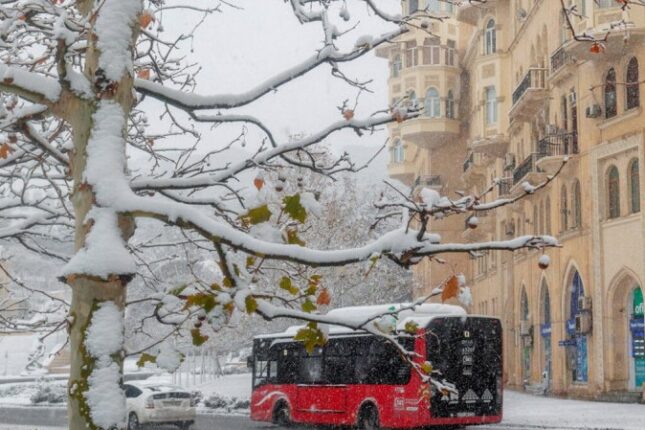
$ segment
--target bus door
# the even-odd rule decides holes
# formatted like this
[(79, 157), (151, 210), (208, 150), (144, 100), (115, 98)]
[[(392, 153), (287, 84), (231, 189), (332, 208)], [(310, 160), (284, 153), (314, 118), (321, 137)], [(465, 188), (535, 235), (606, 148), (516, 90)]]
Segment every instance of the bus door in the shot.
[(319, 414), (337, 414), (346, 412), (347, 385), (335, 382), (341, 379), (331, 375), (337, 368), (337, 362), (335, 358), (335, 347), (338, 342), (331, 340), (324, 357), (321, 349), (317, 348), (311, 353), (304, 352), (304, 356), (300, 359), (300, 376), (297, 388), (296, 407), (297, 411)]

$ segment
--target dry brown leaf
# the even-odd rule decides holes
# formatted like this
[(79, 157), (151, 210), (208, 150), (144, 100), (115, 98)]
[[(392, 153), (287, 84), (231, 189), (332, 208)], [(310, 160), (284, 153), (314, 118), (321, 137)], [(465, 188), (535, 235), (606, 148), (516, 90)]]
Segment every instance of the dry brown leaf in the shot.
[(155, 20), (154, 16), (148, 11), (144, 11), (139, 17), (139, 23), (141, 27), (145, 29), (146, 28)]
[(453, 275), (450, 279), (447, 280), (443, 288), (441, 296), (442, 302), (444, 302), (449, 299), (457, 296), (459, 292), (459, 282), (457, 277)]
[(6, 159), (13, 150), (10, 146), (9, 144), (5, 143), (4, 144), (0, 146), (0, 158), (5, 159)]
[(256, 177), (254, 180), (254, 185), (258, 191), (262, 189), (264, 185), (264, 179), (261, 177)]
[(354, 111), (350, 109), (346, 109), (348, 110), (344, 110), (342, 114), (345, 120), (350, 121), (354, 116)]
[(319, 305), (329, 305), (331, 302), (331, 295), (328, 289), (327, 288), (323, 288), (320, 292), (317, 298), (316, 303)]
[(141, 79), (148, 80), (150, 79), (151, 75), (151, 70), (149, 69), (142, 69), (137, 72), (137, 77)]

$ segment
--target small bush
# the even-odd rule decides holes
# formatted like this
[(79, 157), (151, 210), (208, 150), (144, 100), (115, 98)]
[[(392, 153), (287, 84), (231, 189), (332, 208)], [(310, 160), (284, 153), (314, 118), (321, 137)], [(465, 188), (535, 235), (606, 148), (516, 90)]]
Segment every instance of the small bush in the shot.
[(40, 403), (55, 404), (66, 403), (67, 399), (67, 394), (65, 386), (51, 383), (42, 383), (38, 384), (35, 392), (30, 397), (31, 404), (42, 404)]

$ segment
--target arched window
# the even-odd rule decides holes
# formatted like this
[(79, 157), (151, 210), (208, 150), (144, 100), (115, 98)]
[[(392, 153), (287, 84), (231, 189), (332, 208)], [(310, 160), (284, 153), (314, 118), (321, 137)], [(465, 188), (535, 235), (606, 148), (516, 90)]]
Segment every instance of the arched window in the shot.
[(640, 103), (639, 74), (639, 67), (637, 57), (632, 57), (627, 66), (625, 87), (626, 95), (626, 108), (627, 110), (638, 107)]
[(605, 79), (604, 92), (605, 114), (605, 118), (610, 118), (614, 117), (617, 113), (616, 83), (616, 74), (614, 68), (610, 68), (606, 75)]
[(550, 297), (548, 287), (546, 280), (543, 280), (542, 285), (542, 324), (551, 324), (551, 312)]
[(451, 119), (455, 118), (454, 96), (452, 90), (449, 90), (448, 93), (446, 100), (446, 104), (445, 109), (446, 113), (446, 117)]
[(491, 19), (487, 22), (485, 30), (484, 47), (484, 51), (485, 55), (489, 55), (496, 52), (496, 37), (495, 20)]
[(619, 174), (618, 170), (615, 166), (611, 166), (607, 174), (607, 192), (608, 218), (616, 218), (620, 216), (620, 195)]
[(405, 150), (401, 140), (396, 140), (392, 148), (392, 152), (393, 156), (392, 158), (394, 163), (401, 163), (405, 161)]
[(639, 163), (638, 159), (634, 159), (630, 164), (629, 171), (630, 193), (630, 209), (631, 213), (636, 213), (640, 212), (640, 190), (639, 167)]
[(522, 287), (521, 300), (521, 319), (525, 321), (529, 321), (530, 314), (528, 298), (525, 287)]
[(581, 192), (579, 180), (575, 180), (573, 187), (572, 207), (573, 213), (573, 227), (578, 228), (576, 227), (581, 227), (582, 223)]
[(547, 196), (545, 206), (545, 234), (550, 235), (552, 231), (551, 228), (551, 206), (550, 197)]
[(587, 382), (588, 376), (587, 335), (576, 333), (576, 325), (575, 321), (577, 316), (584, 312), (579, 306), (581, 297), (584, 297), (584, 288), (579, 274), (576, 270), (571, 278), (569, 304), (570, 310), (569, 317), (566, 323), (566, 330), (568, 337), (575, 343), (575, 348), (572, 348), (573, 352), (572, 360), (569, 362), (572, 380), (576, 382)]
[(402, 62), (401, 57), (400, 55), (396, 55), (393, 60), (392, 63), (391, 68), (391, 73), (392, 77), (398, 77), (402, 68)]
[(409, 0), (409, 14), (411, 14), (419, 10), (419, 1), (417, 0)]
[(486, 88), (485, 93), (485, 113), (486, 125), (497, 124), (497, 98), (496, 91), (495, 87), (491, 86)]
[(566, 186), (564, 184), (561, 189), (561, 231), (566, 231), (568, 228), (568, 203)]
[(440, 107), (440, 101), (439, 94), (436, 88), (430, 87), (427, 92), (425, 99), (425, 115), (429, 117), (434, 118), (440, 117), (441, 112)]

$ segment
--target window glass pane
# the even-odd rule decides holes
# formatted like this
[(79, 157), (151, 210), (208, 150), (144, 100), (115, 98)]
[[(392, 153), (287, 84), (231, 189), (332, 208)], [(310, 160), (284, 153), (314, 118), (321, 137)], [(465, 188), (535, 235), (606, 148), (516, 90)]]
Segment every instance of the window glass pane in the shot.
[(604, 92), (605, 110), (605, 114), (606, 118), (610, 118), (616, 115), (617, 111), (616, 88), (616, 76), (615, 71), (612, 67), (608, 72), (606, 76), (605, 83)]
[(609, 171), (608, 176), (608, 202), (609, 210), (608, 212), (609, 218), (615, 218), (620, 216), (620, 205), (619, 182), (619, 176), (617, 168), (614, 166), (612, 166)]
[(634, 213), (640, 212), (640, 188), (639, 169), (639, 165), (638, 160), (633, 160), (630, 166), (630, 176), (631, 208), (631, 212)]
[(639, 106), (640, 102), (639, 98), (639, 79), (638, 62), (635, 57), (630, 60), (627, 68), (626, 79), (626, 109), (631, 109)]

